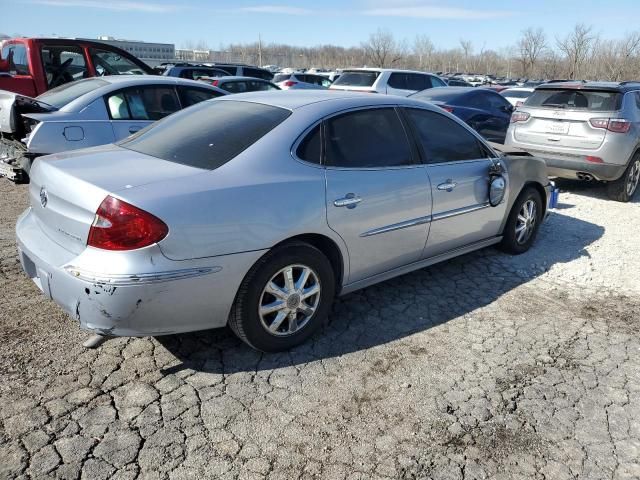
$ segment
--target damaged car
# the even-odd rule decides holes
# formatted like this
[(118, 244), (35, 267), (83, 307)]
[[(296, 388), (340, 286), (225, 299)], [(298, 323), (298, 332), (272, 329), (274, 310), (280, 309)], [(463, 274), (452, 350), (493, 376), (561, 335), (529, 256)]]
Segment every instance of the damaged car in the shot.
[(227, 94), (221, 89), (196, 81), (171, 77), (147, 76), (112, 76), (86, 79), (62, 85), (33, 98), (6, 91), (0, 91), (0, 174), (15, 182), (27, 182), (32, 163), (39, 156), (116, 142), (177, 111), (200, 102)]
[(152, 336), (229, 326), (243, 341), (261, 351), (284, 351), (308, 339), (325, 323), (334, 297), (494, 244), (515, 255), (528, 251), (556, 196), (542, 160), (527, 156), (502, 156), (469, 126), (438, 107), (411, 98), (310, 90), (293, 92), (257, 92), (225, 96), (179, 112), (116, 144), (43, 157), (34, 163), (29, 190), (30, 206), (16, 222), (19, 257), (26, 275), (85, 329), (104, 336)]

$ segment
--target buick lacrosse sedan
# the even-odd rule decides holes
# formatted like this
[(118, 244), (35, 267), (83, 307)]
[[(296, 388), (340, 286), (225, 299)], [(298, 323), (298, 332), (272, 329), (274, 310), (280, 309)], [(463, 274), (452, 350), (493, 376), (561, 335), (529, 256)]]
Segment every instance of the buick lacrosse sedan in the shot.
[(285, 350), (308, 339), (325, 321), (334, 297), (495, 243), (515, 254), (529, 250), (554, 196), (543, 162), (532, 157), (503, 157), (465, 124), (441, 109), (415, 99), (322, 91), (244, 93), (204, 102), (168, 117), (118, 144), (42, 157), (31, 170), (30, 207), (18, 220), (17, 234), (20, 257), (24, 270), (44, 292), (78, 321), (81, 327), (102, 335), (139, 336), (168, 334), (230, 325), (238, 336), (257, 350), (269, 351)]

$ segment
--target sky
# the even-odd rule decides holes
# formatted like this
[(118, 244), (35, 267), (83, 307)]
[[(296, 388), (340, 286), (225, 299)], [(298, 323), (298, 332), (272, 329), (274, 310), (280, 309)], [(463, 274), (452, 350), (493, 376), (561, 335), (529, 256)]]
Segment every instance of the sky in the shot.
[(595, 31), (605, 38), (617, 38), (638, 27), (628, 20), (640, 15), (640, 0), (616, 0), (614, 9), (603, 0), (323, 0), (306, 1), (270, 0), (236, 0), (232, 2), (193, 0), (0, 0), (0, 34), (32, 36), (57, 36), (94, 38), (102, 34), (124, 39), (173, 43), (179, 48), (190, 42), (204, 42), (212, 49), (231, 43), (256, 42), (259, 35), (265, 43), (283, 43), (300, 46), (332, 44), (348, 47), (357, 46), (379, 28), (390, 30), (399, 40), (406, 39), (409, 45), (417, 35), (428, 35), (438, 48), (453, 48), (459, 46), (460, 39), (471, 40), (475, 50), (488, 49), (498, 50), (515, 44), (522, 30), (528, 27), (543, 27), (550, 40), (565, 36), (575, 23), (593, 25)]

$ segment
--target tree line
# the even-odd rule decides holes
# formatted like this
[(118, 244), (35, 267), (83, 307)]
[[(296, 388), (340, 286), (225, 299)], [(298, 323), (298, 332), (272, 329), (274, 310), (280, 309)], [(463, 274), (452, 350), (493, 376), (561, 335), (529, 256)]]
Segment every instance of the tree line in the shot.
[[(463, 38), (455, 48), (439, 49), (427, 35), (418, 35), (411, 42), (397, 39), (389, 30), (380, 29), (370, 35), (368, 39), (356, 47), (347, 48), (334, 45), (321, 45), (313, 47), (299, 47), (283, 44), (261, 42), (225, 45), (212, 52), (211, 60), (226, 61), (241, 61), (245, 63), (300, 68), (314, 67), (331, 69), (363, 66), (389, 68), (403, 68), (437, 72), (491, 74), (507, 77), (544, 79), (561, 78), (622, 81), (640, 78), (640, 31), (628, 33), (618, 39), (606, 39), (597, 34), (592, 26), (577, 23), (565, 36), (551, 37), (541, 28), (528, 28), (522, 31), (516, 43), (509, 47), (495, 50)], [(183, 47), (203, 50), (212, 50), (203, 42), (189, 42)]]

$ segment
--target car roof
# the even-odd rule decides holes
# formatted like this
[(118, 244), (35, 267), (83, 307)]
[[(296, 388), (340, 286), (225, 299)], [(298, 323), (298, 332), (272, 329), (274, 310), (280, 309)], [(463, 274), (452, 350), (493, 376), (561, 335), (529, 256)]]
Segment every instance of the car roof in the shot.
[(254, 92), (238, 94), (220, 98), (215, 101), (248, 101), (293, 110), (324, 102), (342, 102), (341, 107), (346, 108), (369, 105), (415, 105), (424, 106), (425, 102), (405, 97), (389, 95), (377, 95), (360, 92), (337, 90), (319, 90), (299, 90), (277, 91)]
[(611, 82), (603, 81), (585, 81), (575, 80), (577, 81), (557, 82), (553, 82), (542, 84), (537, 86), (536, 89), (564, 89), (587, 90), (601, 90), (618, 92), (622, 93), (630, 91), (640, 90), (640, 81)]
[(222, 77), (219, 77), (215, 79), (220, 83), (225, 83), (231, 81), (242, 81), (246, 80), (259, 81), (266, 83), (272, 83), (268, 80), (267, 80), (255, 77), (245, 76), (226, 76)]
[(412, 70), (401, 69), (385, 68), (372, 68), (360, 67), (358, 68), (349, 68), (343, 69), (343, 73), (345, 72), (360, 71), (371, 71), (383, 73), (384, 72), (409, 73), (413, 73), (429, 75), (435, 75), (435, 74), (428, 72)]

